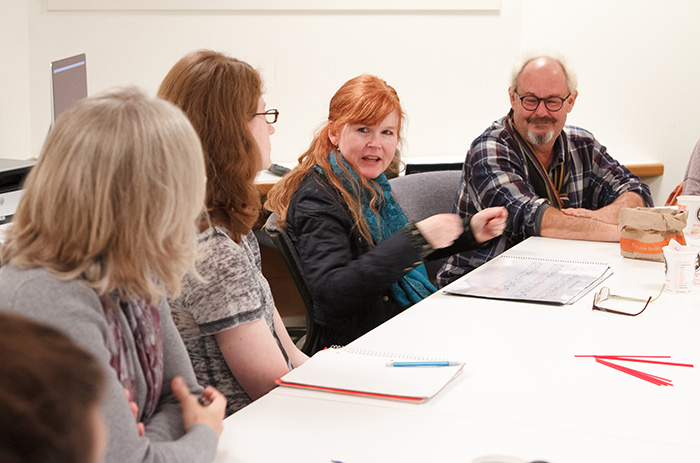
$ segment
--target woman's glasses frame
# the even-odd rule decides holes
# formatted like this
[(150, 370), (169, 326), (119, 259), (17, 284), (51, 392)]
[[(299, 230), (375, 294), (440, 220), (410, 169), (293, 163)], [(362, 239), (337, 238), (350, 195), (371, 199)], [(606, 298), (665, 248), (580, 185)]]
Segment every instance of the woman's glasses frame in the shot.
[(254, 116), (263, 116), (268, 124), (273, 124), (277, 122), (279, 114), (279, 111), (276, 109), (270, 109), (266, 111), (261, 113), (254, 113)]

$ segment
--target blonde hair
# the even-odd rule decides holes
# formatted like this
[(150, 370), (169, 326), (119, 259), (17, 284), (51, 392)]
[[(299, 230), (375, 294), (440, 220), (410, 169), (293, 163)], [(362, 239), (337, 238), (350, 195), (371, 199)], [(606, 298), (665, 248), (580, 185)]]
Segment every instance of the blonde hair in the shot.
[(161, 297), (179, 294), (181, 277), (188, 271), (193, 271), (196, 257), (196, 219), (203, 207), (205, 176), (201, 146), (196, 133), (182, 112), (167, 101), (148, 98), (138, 89), (126, 88), (111, 91), (79, 101), (59, 118), (47, 138), (38, 162), (26, 179), (23, 195), (0, 253), (1, 263), (30, 267), (44, 267), (60, 280), (81, 279), (99, 294), (115, 291), (125, 297), (141, 297), (156, 301)]
[[(361, 75), (346, 82), (333, 96), (330, 103), (328, 121), (319, 130), (307, 151), (299, 157), (299, 165), (277, 183), (269, 193), (264, 207), (278, 215), (281, 225), (285, 225), (287, 209), (292, 197), (307, 174), (318, 166), (323, 170), (331, 185), (339, 191), (351, 214), (356, 228), (368, 242), (373, 243), (368, 224), (362, 215), (362, 205), (358, 193), (346, 190), (340, 178), (332, 171), (329, 157), (330, 151), (334, 148), (329, 138), (329, 133), (332, 128), (339, 131), (347, 124), (361, 124), (376, 125), (389, 115), (396, 112), (398, 119), (397, 135), (400, 144), (401, 138), (401, 129), (404, 116), (397, 92), (383, 80), (373, 75)], [(356, 192), (361, 187), (369, 191), (371, 196), (369, 207), (376, 215), (377, 191), (370, 186), (375, 181), (360, 176), (356, 183), (343, 164), (339, 163), (340, 168), (354, 185)], [(395, 169), (400, 161), (396, 155), (390, 167)]]

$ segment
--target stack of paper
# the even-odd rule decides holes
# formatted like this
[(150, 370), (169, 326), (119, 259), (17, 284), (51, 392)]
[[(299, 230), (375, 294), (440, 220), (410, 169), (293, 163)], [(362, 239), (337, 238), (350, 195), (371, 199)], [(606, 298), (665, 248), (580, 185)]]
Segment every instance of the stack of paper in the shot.
[(564, 305), (573, 303), (613, 273), (611, 267), (607, 263), (569, 261), (505, 255), (500, 255), (445, 288), (445, 292), (451, 294), (496, 299)]

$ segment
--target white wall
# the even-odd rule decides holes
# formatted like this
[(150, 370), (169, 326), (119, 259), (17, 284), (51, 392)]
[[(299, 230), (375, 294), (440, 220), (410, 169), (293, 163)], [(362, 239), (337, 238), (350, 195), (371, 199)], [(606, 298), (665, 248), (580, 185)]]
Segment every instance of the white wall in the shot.
[(700, 135), (700, 100), (697, 83), (700, 72), (698, 45), (700, 41), (700, 3), (695, 0), (669, 0), (662, 2), (651, 0), (626, 1), (622, 0), (588, 0), (581, 2), (566, 0), (524, 0), (522, 23), (522, 48), (536, 48), (554, 44), (559, 51), (571, 57), (579, 78), (579, 98), (567, 122), (590, 129), (618, 160), (652, 160), (665, 163), (665, 174), (660, 178), (646, 179), (652, 189), (656, 205), (662, 205), (667, 195), (682, 178), (691, 152)]
[(216, 12), (48, 11), (46, 0), (2, 0), (0, 20), (4, 35), (13, 35), (2, 43), (20, 43), (20, 48), (1, 52), (17, 62), (21, 79), (0, 72), (3, 101), (12, 103), (0, 105), (0, 157), (25, 158), (38, 154), (50, 122), (49, 61), (86, 52), (89, 94), (117, 85), (136, 84), (154, 95), (163, 76), (176, 60), (195, 48), (213, 48), (246, 60), (261, 71), (266, 82), (268, 107), (277, 107), (282, 112), (273, 137), (273, 157), (276, 162), (292, 161), (307, 147), (313, 132), (326, 115), (329, 98), (344, 81), (361, 73), (374, 73), (386, 79), (399, 93), (409, 117), (403, 152), (408, 156), (463, 155), (471, 142), (490, 122), (508, 112), (507, 89), (512, 62), (526, 49), (556, 50), (569, 57), (579, 76), (580, 97), (568, 121), (591, 130), (621, 161), (661, 161), (667, 166), (665, 176), (649, 181), (658, 204), (682, 177), (689, 153), (700, 134), (696, 86), (691, 85), (700, 72), (694, 44), (700, 43), (700, 31), (694, 24), (700, 16), (700, 3), (692, 0), (645, 1), (597, 0), (501, 0), (501, 12), (481, 13)]
[(27, 0), (2, 0), (0, 11), (0, 59), (1, 66), (0, 71), (0, 158), (25, 159), (31, 156), (30, 110), (29, 59), (29, 21)]

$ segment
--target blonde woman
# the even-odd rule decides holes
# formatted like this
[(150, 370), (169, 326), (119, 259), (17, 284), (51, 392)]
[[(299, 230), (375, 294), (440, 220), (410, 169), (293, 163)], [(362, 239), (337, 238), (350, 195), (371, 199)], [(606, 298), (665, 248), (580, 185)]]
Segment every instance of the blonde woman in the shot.
[(101, 407), (110, 435), (106, 456), (106, 462), (209, 462), (214, 458), (225, 407), (225, 398), (212, 387), (202, 393), (206, 406), (197, 401), (203, 390), (197, 385), (185, 348), (172, 321), (165, 297), (179, 293), (182, 275), (195, 268), (195, 221), (203, 205), (205, 173), (198, 137), (182, 112), (165, 101), (149, 99), (135, 89), (122, 89), (81, 100), (59, 118), (49, 134), (39, 160), (26, 180), (24, 193), (5, 242), (0, 251), (0, 300), (7, 309), (57, 327), (94, 355), (102, 366), (108, 381)]

